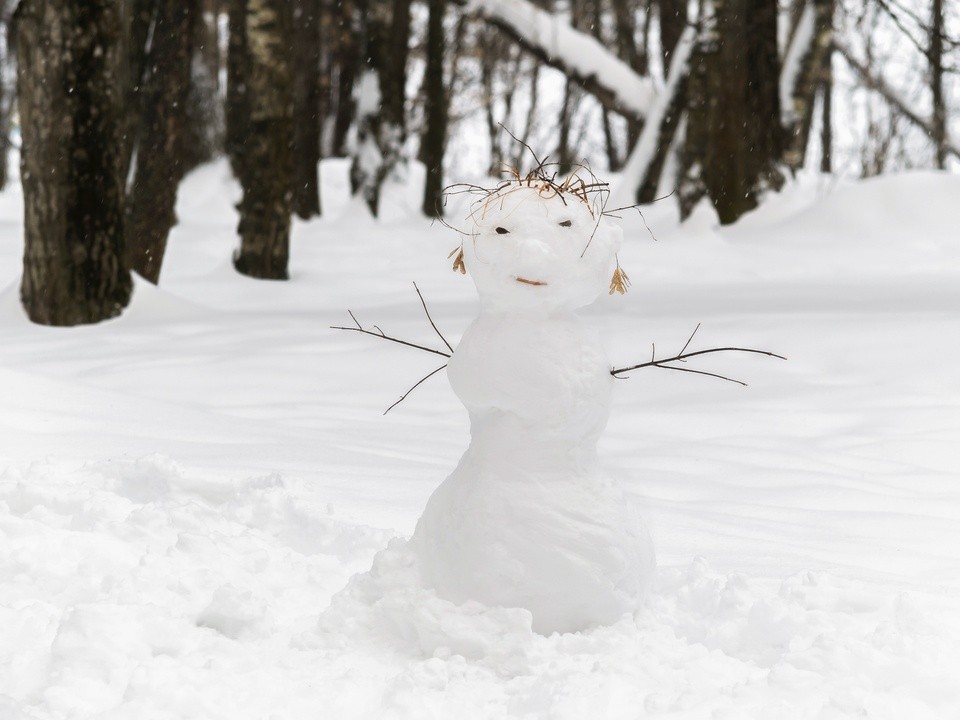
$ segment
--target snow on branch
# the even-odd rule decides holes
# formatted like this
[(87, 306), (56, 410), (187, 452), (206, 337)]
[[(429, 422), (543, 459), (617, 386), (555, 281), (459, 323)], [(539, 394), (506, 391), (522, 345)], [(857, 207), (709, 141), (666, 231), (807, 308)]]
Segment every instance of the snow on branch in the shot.
[[(859, 60), (849, 48), (835, 39), (834, 46), (837, 51), (860, 78), (866, 87), (878, 93), (895, 110), (929, 136), (933, 137), (933, 128), (931, 120), (922, 117), (912, 110), (908, 102), (901, 98), (895, 89), (891, 87), (879, 72), (872, 71), (865, 62)], [(960, 159), (960, 148), (948, 138), (944, 144), (946, 152)]]
[(469, 13), (475, 14), (500, 30), (544, 63), (561, 71), (596, 97), (604, 105), (626, 116), (644, 118), (649, 115), (658, 97), (656, 86), (650, 77), (639, 74), (591, 36), (575, 29), (555, 14), (539, 9), (527, 0), (461, 0)]

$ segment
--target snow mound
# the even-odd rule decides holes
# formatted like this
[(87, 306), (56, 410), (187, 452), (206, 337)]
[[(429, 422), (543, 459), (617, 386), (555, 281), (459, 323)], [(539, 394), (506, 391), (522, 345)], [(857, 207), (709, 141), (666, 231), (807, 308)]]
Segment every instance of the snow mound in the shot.
[(397, 538), (375, 556), (372, 567), (368, 572), (355, 575), (344, 589), (334, 597), (329, 608), (321, 616), (314, 642), (331, 642), (347, 647), (354, 644), (391, 647), (398, 652), (423, 658), (458, 655), (496, 668), (516, 667), (534, 639), (531, 612), (521, 608), (488, 607), (474, 600), (458, 604), (439, 598), (433, 589), (424, 588), (418, 567), (418, 562), (407, 541)]
[[(951, 688), (953, 670), (960, 661), (960, 623), (954, 618), (947, 627), (930, 619), (942, 616), (946, 599), (914, 592), (883, 596), (826, 573), (803, 572), (776, 583), (758, 581), (741, 574), (719, 575), (699, 557), (687, 567), (662, 570), (646, 605), (615, 624), (583, 632), (542, 636), (532, 631), (529, 612), (486, 607), (478, 603), (453, 604), (420, 587), (413, 556), (403, 540), (394, 540), (375, 560), (370, 572), (355, 576), (321, 617), (317, 630), (302, 637), (303, 647), (337, 646), (342, 652), (389, 658), (405, 671), (388, 682), (382, 711), (410, 708), (462, 717), (524, 717), (526, 713), (553, 718), (611, 717), (718, 717), (796, 720), (807, 718), (939, 718), (956, 716), (960, 702)], [(917, 699), (917, 688), (924, 688), (924, 701)]]

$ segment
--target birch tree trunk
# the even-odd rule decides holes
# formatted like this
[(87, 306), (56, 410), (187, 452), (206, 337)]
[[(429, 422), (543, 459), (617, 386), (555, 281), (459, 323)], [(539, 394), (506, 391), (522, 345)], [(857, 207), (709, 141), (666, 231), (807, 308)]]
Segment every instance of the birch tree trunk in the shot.
[(25, 242), (21, 300), (30, 319), (37, 323), (62, 326), (96, 322), (118, 315), (129, 302), (132, 283), (125, 263), (120, 112), (122, 92), (118, 79), (121, 26), (118, 0), (22, 0), (16, 11), (18, 71), (17, 83), (22, 131), (21, 174), (25, 208)]
[(236, 269), (243, 274), (262, 279), (288, 279), (290, 217), (292, 209), (291, 179), (293, 168), (292, 142), (293, 126), (292, 57), (292, 9), (289, 0), (245, 0), (245, 26), (247, 54), (246, 79), (247, 135), (238, 149), (240, 174), (243, 196), (239, 205), (240, 220), (238, 230), (242, 244), (233, 258)]
[[(792, 105), (785, 114), (789, 118), (786, 124), (784, 158), (786, 164), (794, 172), (802, 166), (809, 140), (817, 91), (823, 85), (826, 65), (830, 60), (830, 50), (833, 38), (834, 0), (812, 0), (809, 11), (804, 7), (799, 15), (793, 41), (809, 43), (802, 53), (791, 96)], [(813, 12), (812, 36), (808, 39), (796, 35), (806, 35), (806, 30), (802, 27), (805, 12)]]

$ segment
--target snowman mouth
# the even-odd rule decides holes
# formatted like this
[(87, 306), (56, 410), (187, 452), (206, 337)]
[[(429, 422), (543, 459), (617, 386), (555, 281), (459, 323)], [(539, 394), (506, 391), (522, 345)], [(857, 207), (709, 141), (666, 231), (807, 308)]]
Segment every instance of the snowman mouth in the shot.
[(545, 282), (533, 280), (517, 276), (515, 279), (517, 282), (533, 286), (545, 286), (548, 284)]

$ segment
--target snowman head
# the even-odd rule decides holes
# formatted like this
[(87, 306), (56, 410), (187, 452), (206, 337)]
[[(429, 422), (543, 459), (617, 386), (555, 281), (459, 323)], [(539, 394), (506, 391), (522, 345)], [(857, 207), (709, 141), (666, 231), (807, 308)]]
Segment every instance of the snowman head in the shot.
[(526, 177), (505, 182), (473, 204), (468, 221), (472, 224), (462, 247), (462, 262), (474, 281), (484, 308), (499, 311), (517, 310), (550, 313), (575, 309), (591, 303), (609, 286), (622, 236), (620, 228), (607, 221), (602, 214), (601, 195), (569, 184), (558, 185), (542, 177)]

